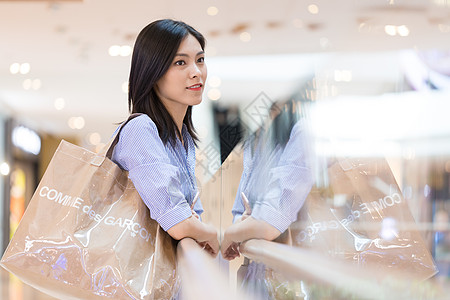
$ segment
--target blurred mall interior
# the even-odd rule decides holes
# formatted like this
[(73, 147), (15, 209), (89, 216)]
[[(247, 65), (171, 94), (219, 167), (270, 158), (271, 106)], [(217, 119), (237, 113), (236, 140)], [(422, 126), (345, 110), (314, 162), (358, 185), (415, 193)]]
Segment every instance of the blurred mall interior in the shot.
[[(5, 252), (62, 138), (96, 154), (107, 145), (119, 123), (128, 117), (128, 78), (133, 45), (139, 31), (153, 20), (168, 18), (184, 21), (203, 33), (207, 41), (205, 52), (208, 75), (202, 103), (193, 109), (193, 121), (200, 139), (196, 153), (196, 179), (204, 212), (202, 220), (215, 226), (221, 235), (233, 224), (234, 205), (244, 191), (268, 207), (272, 204), (263, 202), (271, 193), (272, 176), (284, 176), (281, 184), (289, 184), (292, 201), (274, 209), (292, 214), (288, 229), (275, 241), (249, 240), (241, 245), (241, 257), (229, 262), (220, 257), (213, 260), (190, 244), (177, 246), (184, 299), (449, 299), (450, 286), (450, 0), (244, 0), (201, 0), (197, 1), (115, 0), (0, 0), (0, 237), (1, 253)], [(56, 299), (23, 282), (1, 267), (0, 296), (7, 300)], [(311, 190), (301, 199), (302, 188), (299, 184), (297, 159), (305, 160), (312, 170), (308, 180)], [(249, 147), (261, 156), (249, 168), (244, 166), (246, 151)], [(306, 135), (294, 141), (295, 130), (301, 125)], [(57, 226), (63, 221), (49, 218), (48, 223)], [(254, 211), (258, 206), (249, 196)], [(59, 277), (52, 273), (51, 279), (57, 281)]]

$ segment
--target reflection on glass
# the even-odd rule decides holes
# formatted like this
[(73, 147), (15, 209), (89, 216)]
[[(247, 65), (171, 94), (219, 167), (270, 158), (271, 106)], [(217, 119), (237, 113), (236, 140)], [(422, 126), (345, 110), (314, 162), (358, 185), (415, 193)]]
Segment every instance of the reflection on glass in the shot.
[[(225, 230), (222, 246), (223, 257), (231, 260), (241, 255), (240, 243), (253, 239), (263, 239), (291, 246), (293, 251), (299, 248), (315, 255), (323, 255), (323, 268), (333, 270), (333, 265), (327, 265), (325, 258), (345, 263), (351, 267), (349, 276), (356, 279), (361, 270), (369, 276), (366, 280), (391, 280), (389, 287), (380, 290), (378, 296), (383, 297), (393, 289), (397, 292), (401, 289), (406, 290), (397, 295), (409, 296), (422, 287), (421, 283), (435, 275), (438, 271), (428, 245), (423, 237), (405, 198), (409, 189), (402, 192), (388, 162), (381, 152), (374, 151), (364, 154), (336, 152), (331, 149), (325, 152), (322, 145), (333, 145), (322, 136), (315, 135), (314, 123), (300, 113), (300, 103), (292, 100), (285, 103), (273, 105), (270, 114), (271, 119), (244, 141), (243, 170), (232, 211), (234, 224)], [(240, 287), (260, 299), (291, 299), (293, 295), (307, 300), (311, 297), (341, 299), (346, 299), (355, 293), (360, 296), (365, 294), (359, 286), (345, 291), (335, 289), (331, 286), (324, 287), (321, 281), (307, 273), (320, 266), (312, 265), (304, 267), (305, 275), (290, 280), (286, 279), (284, 270), (272, 262), (257, 262), (246, 258), (238, 273)], [(331, 276), (328, 272), (322, 276)]]
[(304, 124), (299, 118), (295, 102), (290, 101), (279, 107), (277, 103), (273, 105), (270, 114), (273, 120), (257, 131), (244, 143), (244, 168), (235, 202), (232, 210), (235, 222), (245, 218), (245, 199), (248, 200), (251, 210), (247, 210), (247, 214), (258, 220), (262, 220), (274, 227), (281, 233), (285, 231), (292, 222), (296, 221), (298, 211), (302, 206), (312, 184), (311, 168), (309, 163)]
[[(239, 243), (250, 239), (285, 240), (287, 235), (282, 235), (297, 218), (299, 211), (303, 205), (313, 183), (313, 178), (309, 155), (306, 130), (304, 120), (300, 118), (300, 106), (296, 101), (292, 100), (285, 103), (276, 103), (271, 107), (269, 120), (244, 142), (244, 168), (232, 212), (234, 217), (234, 224), (225, 231), (222, 249), (225, 258), (231, 260), (239, 255)], [(246, 261), (244, 266), (239, 271), (248, 292), (259, 297), (265, 297), (275, 292), (268, 289), (266, 277), (266, 267), (262, 264)]]

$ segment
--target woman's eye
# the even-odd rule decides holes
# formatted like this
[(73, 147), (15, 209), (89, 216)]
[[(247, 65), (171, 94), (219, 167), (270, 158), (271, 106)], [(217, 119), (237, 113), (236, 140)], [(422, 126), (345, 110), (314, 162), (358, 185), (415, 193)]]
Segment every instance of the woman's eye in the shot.
[(203, 61), (204, 63), (205, 59), (204, 57), (200, 57), (198, 60), (198, 62), (202, 63)]
[(176, 65), (177, 65), (181, 66), (185, 64), (186, 63), (182, 60), (178, 60), (180, 61), (176, 61), (175, 64)]

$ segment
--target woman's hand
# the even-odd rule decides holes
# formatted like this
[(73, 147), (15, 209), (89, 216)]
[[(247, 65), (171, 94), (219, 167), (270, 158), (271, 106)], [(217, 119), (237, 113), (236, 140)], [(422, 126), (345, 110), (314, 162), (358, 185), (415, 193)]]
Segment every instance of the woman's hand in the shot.
[(222, 255), (225, 259), (230, 260), (234, 259), (240, 256), (239, 244), (250, 239), (259, 239), (272, 240), (278, 237), (282, 233), (267, 222), (261, 220), (257, 220), (250, 216), (232, 225), (225, 231), (221, 245), (221, 251)]
[(192, 212), (192, 216), (199, 220), (200, 220), (200, 218), (198, 214), (192, 209), (191, 212)]
[(198, 199), (199, 193), (200, 192), (197, 192), (190, 207), (192, 214), (194, 217), (200, 220), (200, 219), (199, 215), (195, 212), (194, 207)]
[(239, 247), (240, 243), (227, 240), (224, 239), (222, 242), (221, 246), (221, 250), (222, 256), (223, 258), (230, 261), (238, 257), (240, 257)]
[[(237, 226), (232, 226), (225, 231), (223, 240), (221, 244), (221, 252), (224, 259), (228, 260), (232, 260), (240, 256), (239, 248), (240, 242), (234, 241), (233, 239), (238, 237), (235, 235), (239, 235), (239, 231)], [(242, 191), (241, 196), (242, 200), (245, 210), (241, 217), (236, 220), (236, 223), (242, 222), (251, 216), (252, 209), (251, 208), (248, 200), (245, 194)]]
[(250, 206), (250, 204), (246, 196), (242, 191), (241, 194), (241, 195), (244, 207), (245, 207), (245, 210), (243, 214), (240, 219), (240, 221), (244, 221), (247, 218), (251, 216), (252, 210)]
[(206, 234), (207, 239), (202, 241), (201, 240), (197, 240), (197, 242), (204, 250), (208, 252), (211, 256), (216, 257), (219, 251), (219, 242), (217, 236), (217, 230), (211, 225), (207, 225), (209, 224), (201, 223), (206, 227), (205, 230), (210, 233)]
[(207, 252), (212, 256), (215, 258), (217, 256), (218, 252), (218, 248), (216, 249), (215, 249), (207, 242), (197, 242), (201, 248), (205, 250)]
[(239, 227), (241, 227), (237, 224), (232, 224), (224, 233), (223, 238), (221, 244), (221, 251), (223, 258), (230, 261), (238, 257), (240, 257), (239, 247), (240, 243), (239, 234), (240, 236)]
[(194, 239), (198, 243), (208, 252), (214, 257), (218, 255), (219, 249), (219, 243), (217, 235), (218, 233), (215, 227), (211, 225), (203, 223), (197, 218), (193, 215), (188, 218), (177, 224), (172, 227), (167, 231), (170, 236), (176, 240), (180, 240), (187, 237)]

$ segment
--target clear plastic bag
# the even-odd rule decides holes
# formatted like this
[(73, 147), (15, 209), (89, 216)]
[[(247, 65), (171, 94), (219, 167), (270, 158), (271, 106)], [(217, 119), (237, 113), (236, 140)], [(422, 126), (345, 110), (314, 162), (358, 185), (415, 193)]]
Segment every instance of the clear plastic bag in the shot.
[(54, 297), (65, 299), (171, 299), (176, 293), (180, 286), (176, 268), (175, 242), (150, 216), (149, 211), (125, 172), (107, 158), (66, 142), (62, 141), (51, 161), (26, 211), (24, 216), (1, 261), (2, 266), (19, 277), (24, 282)]

